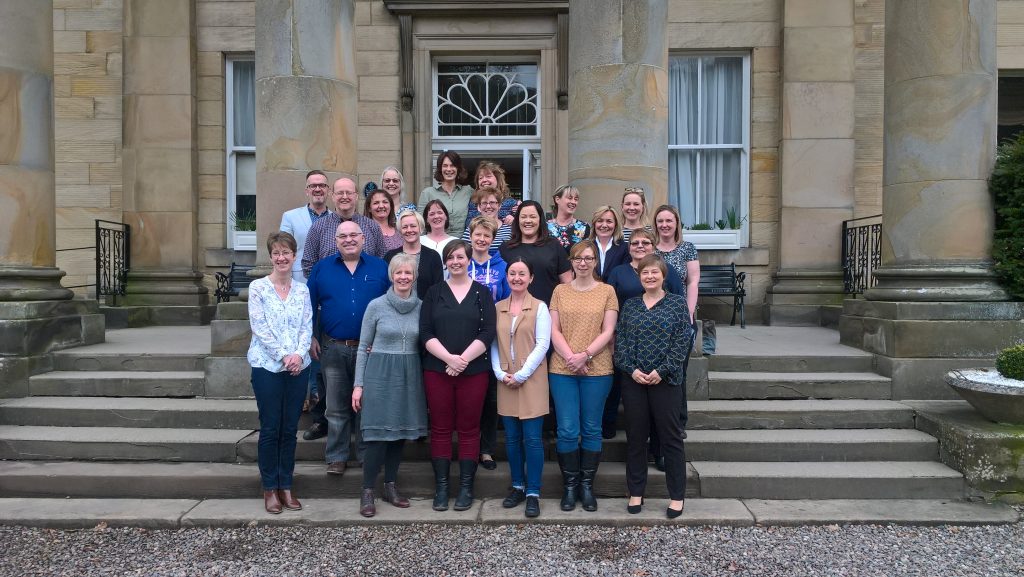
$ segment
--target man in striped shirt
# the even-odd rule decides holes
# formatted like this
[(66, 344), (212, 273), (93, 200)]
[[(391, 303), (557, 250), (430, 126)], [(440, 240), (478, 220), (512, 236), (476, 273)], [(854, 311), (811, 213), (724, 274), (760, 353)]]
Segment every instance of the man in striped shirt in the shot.
[(335, 236), (338, 225), (343, 222), (352, 221), (359, 225), (366, 240), (362, 251), (382, 259), (386, 252), (382, 233), (378, 225), (371, 219), (356, 212), (357, 199), (356, 184), (352, 179), (342, 177), (334, 182), (332, 197), (336, 210), (318, 219), (311, 227), (306, 238), (301, 264), (304, 276), (308, 277), (314, 265), (321, 259), (338, 253)]

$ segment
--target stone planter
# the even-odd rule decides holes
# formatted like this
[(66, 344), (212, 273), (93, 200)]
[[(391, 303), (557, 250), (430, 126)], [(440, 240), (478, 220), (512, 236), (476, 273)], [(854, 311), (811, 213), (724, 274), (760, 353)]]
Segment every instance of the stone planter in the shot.
[(683, 230), (683, 240), (693, 243), (698, 250), (713, 250), (736, 249), (741, 248), (742, 231), (739, 229), (728, 229), (724, 230)]
[(1002, 377), (995, 369), (978, 368), (949, 371), (946, 376), (946, 382), (981, 414), (994, 422), (1017, 425), (1024, 425), (1024, 381)]

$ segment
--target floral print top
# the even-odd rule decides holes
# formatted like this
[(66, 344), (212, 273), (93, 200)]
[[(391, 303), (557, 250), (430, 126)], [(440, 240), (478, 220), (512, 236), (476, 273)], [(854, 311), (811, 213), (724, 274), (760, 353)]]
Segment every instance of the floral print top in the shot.
[(311, 361), (309, 354), (312, 336), (312, 309), (307, 285), (293, 281), (287, 297), (282, 300), (276, 292), (269, 276), (254, 280), (249, 287), (248, 309), (252, 334), (247, 360), (252, 367), (261, 368), (275, 373), (284, 371), (283, 358), (291, 354), (302, 356), (302, 368), (307, 367)]
[(662, 257), (668, 265), (674, 269), (683, 285), (683, 297), (686, 298), (687, 262), (698, 260), (697, 248), (690, 242), (686, 241), (682, 241), (673, 249), (667, 252), (655, 249), (655, 253)]
[(559, 241), (563, 248), (568, 252), (573, 245), (583, 240), (589, 235), (590, 225), (578, 219), (567, 225), (559, 225), (556, 221), (552, 219), (547, 224), (550, 235)]

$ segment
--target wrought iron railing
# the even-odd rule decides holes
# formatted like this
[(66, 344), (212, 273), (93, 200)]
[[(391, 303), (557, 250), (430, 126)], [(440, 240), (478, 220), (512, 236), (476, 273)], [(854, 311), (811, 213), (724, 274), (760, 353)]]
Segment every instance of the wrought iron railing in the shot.
[(131, 228), (128, 224), (96, 219), (95, 224), (95, 242), (94, 246), (60, 249), (56, 252), (79, 250), (95, 250), (95, 283), (68, 286), (65, 288), (79, 288), (96, 287), (95, 298), (98, 300), (105, 296), (112, 296), (116, 305), (116, 297), (126, 295), (127, 274), (130, 269), (130, 244)]
[(881, 253), (881, 244), (882, 214), (843, 221), (842, 226), (842, 247), (841, 260), (843, 268), (844, 282), (844, 292), (848, 294), (862, 294), (865, 290), (874, 286), (875, 282), (873, 271), (880, 265)]

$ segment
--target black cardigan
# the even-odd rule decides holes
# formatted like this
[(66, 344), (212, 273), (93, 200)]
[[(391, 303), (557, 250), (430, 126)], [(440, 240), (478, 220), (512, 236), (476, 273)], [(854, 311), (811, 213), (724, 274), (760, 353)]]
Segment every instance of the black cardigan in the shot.
[[(443, 275), (443, 266), (440, 255), (434, 250), (422, 246), (419, 255), (417, 275), (417, 296), (422, 300), (430, 287), (444, 280)], [(402, 246), (386, 253), (384, 260), (389, 264), (394, 256), (403, 252)]]
[[(489, 289), (474, 281), (466, 296), (460, 304), (456, 299), (447, 282), (438, 283), (429, 288), (423, 300), (420, 317), (420, 342), (424, 345), (434, 337), (452, 354), (460, 354), (475, 340), (480, 340), (485, 346), (484, 353), (472, 360), (462, 374), (471, 375), (491, 370), (489, 356), (490, 346), (496, 335), (496, 311)], [(445, 363), (426, 350), (422, 365), (424, 370), (445, 372)]]

